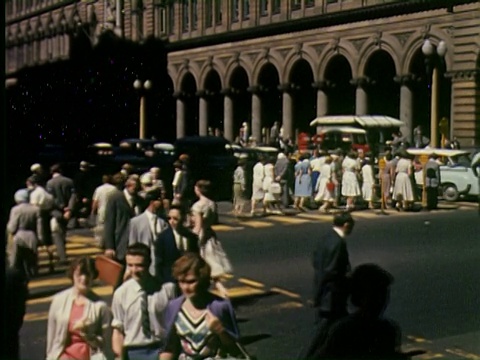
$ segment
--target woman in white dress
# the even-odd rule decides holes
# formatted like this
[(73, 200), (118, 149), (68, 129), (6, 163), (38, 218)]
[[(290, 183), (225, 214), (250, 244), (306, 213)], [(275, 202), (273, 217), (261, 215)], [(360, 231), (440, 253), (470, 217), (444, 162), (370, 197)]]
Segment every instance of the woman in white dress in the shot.
[[(217, 241), (217, 236), (212, 227), (216, 222), (218, 218), (217, 206), (216, 206), (215, 202), (208, 197), (210, 192), (211, 183), (207, 180), (198, 180), (195, 184), (194, 191), (199, 200), (192, 205), (191, 210), (193, 225), (192, 231), (198, 236), (199, 240), (200, 253), (202, 254), (202, 249), (205, 249), (205, 246), (208, 241)], [(212, 274), (212, 279), (218, 291), (223, 297), (227, 297), (228, 293), (222, 282), (224, 274)]]
[[(256, 204), (263, 201), (265, 194), (263, 187), (263, 183), (265, 175), (264, 168), (265, 159), (262, 156), (253, 168), (253, 180), (252, 187), (251, 210), (251, 214), (254, 215), (255, 211)], [(264, 206), (263, 210), (264, 214), (266, 210)]]
[(360, 189), (357, 176), (358, 171), (357, 156), (356, 152), (352, 151), (345, 158), (342, 163), (343, 174), (342, 177), (342, 191), (341, 189), (342, 196), (346, 197), (346, 207), (347, 211), (354, 209), (355, 198), (361, 195)]
[(327, 213), (331, 207), (334, 201), (333, 193), (335, 188), (328, 184), (333, 184), (334, 178), (334, 169), (332, 165), (333, 160), (331, 156), (327, 156), (324, 161), (320, 168), (320, 174), (317, 182), (316, 191), (316, 195), (314, 201), (318, 203), (323, 203), (319, 210), (319, 211)]
[(263, 188), (265, 193), (263, 201), (264, 207), (267, 213), (274, 213), (281, 214), (279, 205), (281, 192), (280, 184), (276, 183), (274, 180), (275, 177), (274, 172), (274, 166), (271, 162), (267, 162), (264, 166), (264, 173)]
[(395, 171), (396, 173), (394, 185), (393, 195), (393, 199), (396, 200), (396, 208), (398, 211), (408, 209), (414, 201), (414, 194), (412, 184), (410, 177), (412, 173), (412, 169), (413, 165), (408, 153), (404, 151), (399, 153), (400, 158), (397, 163)]
[(364, 164), (361, 170), (362, 174), (363, 183), (362, 184), (362, 194), (364, 201), (368, 202), (368, 208), (373, 209), (374, 207), (373, 202), (375, 186), (375, 180), (373, 174), (373, 170), (371, 165), (371, 161), (369, 158), (365, 158)]

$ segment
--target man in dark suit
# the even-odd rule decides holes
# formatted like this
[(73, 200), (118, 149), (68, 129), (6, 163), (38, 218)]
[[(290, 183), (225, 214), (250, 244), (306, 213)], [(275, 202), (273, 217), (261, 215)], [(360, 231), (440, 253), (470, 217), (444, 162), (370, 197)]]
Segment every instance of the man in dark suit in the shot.
[(427, 209), (430, 210), (436, 209), (438, 204), (438, 190), (441, 183), (440, 170), (440, 166), (438, 162), (437, 163), (438, 156), (434, 153), (429, 156), (429, 159), (425, 165), (425, 182), (427, 201)]
[(169, 210), (168, 215), (168, 219), (169, 227), (158, 235), (155, 245), (155, 259), (156, 275), (159, 279), (160, 283), (176, 282), (172, 275), (172, 264), (186, 252), (199, 252), (198, 237), (183, 225), (185, 220), (185, 214), (181, 205), (172, 205)]
[(52, 238), (56, 248), (60, 263), (66, 264), (67, 260), (65, 244), (66, 238), (67, 224), (72, 215), (76, 200), (73, 180), (62, 175), (62, 167), (58, 164), (54, 164), (50, 170), (53, 177), (46, 183), (46, 190), (53, 195), (54, 201), (54, 207), (51, 213), (52, 216), (51, 225)]
[(313, 304), (316, 310), (316, 332), (312, 341), (303, 358), (310, 358), (316, 349), (321, 346), (328, 332), (329, 328), (334, 322), (347, 314), (348, 283), (347, 276), (351, 268), (347, 249), (345, 239), (352, 231), (354, 226), (354, 221), (349, 211), (335, 214), (333, 221), (333, 228), (319, 240), (313, 256), (314, 278), (314, 295)]
[(129, 242), (129, 227), (130, 219), (141, 213), (139, 202), (140, 200), (137, 195), (139, 188), (137, 179), (131, 177), (126, 180), (124, 189), (122, 189), (123, 181), (123, 174), (115, 174), (113, 177), (113, 184), (118, 188), (110, 193), (106, 205), (104, 231), (105, 255), (123, 264), (125, 259), (126, 250)]

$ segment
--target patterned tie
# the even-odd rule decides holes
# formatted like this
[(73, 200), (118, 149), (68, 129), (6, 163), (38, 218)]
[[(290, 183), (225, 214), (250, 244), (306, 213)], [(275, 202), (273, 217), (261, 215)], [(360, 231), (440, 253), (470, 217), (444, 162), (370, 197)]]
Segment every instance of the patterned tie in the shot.
[(150, 322), (149, 318), (148, 305), (148, 298), (147, 294), (145, 290), (141, 290), (141, 306), (142, 326), (142, 331), (145, 336), (149, 338), (150, 338), (151, 334)]

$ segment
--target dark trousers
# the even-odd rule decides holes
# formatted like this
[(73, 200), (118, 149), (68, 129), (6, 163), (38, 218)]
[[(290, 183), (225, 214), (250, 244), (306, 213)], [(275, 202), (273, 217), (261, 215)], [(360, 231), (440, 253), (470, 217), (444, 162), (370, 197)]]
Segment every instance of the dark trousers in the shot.
[(338, 320), (343, 317), (347, 315), (347, 311), (334, 313), (322, 311), (316, 308), (315, 329), (313, 335), (307, 347), (303, 349), (298, 358), (300, 360), (317, 359), (319, 352), (324, 344), (327, 338), (328, 333), (332, 325)]
[(432, 209), (436, 209), (438, 205), (438, 187), (426, 187), (427, 205), (427, 209), (432, 210)]

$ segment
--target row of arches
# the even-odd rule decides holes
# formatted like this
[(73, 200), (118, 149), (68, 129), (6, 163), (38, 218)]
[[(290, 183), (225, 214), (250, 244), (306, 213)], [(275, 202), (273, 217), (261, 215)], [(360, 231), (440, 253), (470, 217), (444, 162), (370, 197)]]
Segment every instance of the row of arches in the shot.
[[(177, 136), (203, 134), (210, 128), (218, 128), (224, 130), (227, 138), (233, 140), (243, 122), (251, 123), (253, 135), (261, 140), (261, 129), (271, 127), (276, 120), (282, 123), (288, 136), (293, 137), (296, 132), (304, 131), (313, 132), (309, 124), (316, 116), (325, 115), (356, 114), (371, 114), (386, 115), (402, 119), (405, 123), (406, 136), (410, 136), (413, 128), (419, 125), (424, 129), (425, 133), (429, 132), (430, 122), (431, 75), (425, 64), (425, 58), (419, 45), (404, 72), (399, 71), (399, 62), (387, 50), (379, 49), (371, 53), (367, 60), (360, 59), (355, 63), (363, 69), (360, 74), (352, 64), (352, 60), (340, 52), (330, 58), (328, 62), (319, 67), (325, 70), (317, 78), (312, 62), (303, 57), (299, 57), (293, 62), (280, 67), (272, 61), (266, 61), (258, 64), (258, 68), (250, 69), (239, 61), (231, 71), (222, 73), (218, 67), (212, 65), (209, 70), (201, 74), (193, 67), (184, 66), (170, 86), (175, 92), (177, 103)], [(446, 61), (440, 61), (436, 64), (440, 75), (439, 112), (440, 117), (450, 117), (451, 82), (445, 75), (447, 71)], [(234, 110), (226, 111), (226, 105)], [(227, 118), (230, 111), (231, 119)]]

